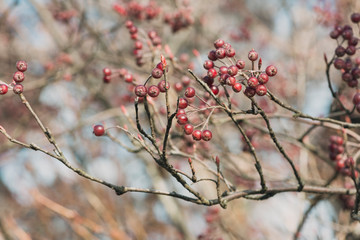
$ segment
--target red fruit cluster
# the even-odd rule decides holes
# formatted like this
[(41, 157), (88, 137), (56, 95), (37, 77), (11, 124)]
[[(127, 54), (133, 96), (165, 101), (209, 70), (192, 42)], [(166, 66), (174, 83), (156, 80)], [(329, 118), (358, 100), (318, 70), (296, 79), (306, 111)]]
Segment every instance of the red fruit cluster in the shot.
[(123, 5), (116, 3), (113, 5), (113, 9), (119, 14), (123, 16), (128, 16), (129, 18), (133, 18), (139, 20), (143, 20), (145, 19), (150, 20), (158, 16), (161, 11), (160, 7), (157, 6), (155, 1), (151, 1), (146, 5), (142, 5), (136, 1), (130, 1)]
[(170, 25), (171, 28), (173, 33), (174, 33), (193, 24), (194, 21), (190, 9), (185, 7), (186, 8), (182, 8), (175, 12), (165, 14), (164, 18), (164, 22)]
[[(207, 70), (207, 74), (203, 79), (212, 90), (215, 95), (219, 92), (218, 87), (214, 84), (216, 79), (220, 85), (227, 85), (231, 87), (234, 92), (241, 92), (243, 85), (246, 87), (244, 94), (249, 97), (253, 97), (256, 93), (259, 96), (263, 96), (267, 93), (267, 89), (265, 85), (269, 79), (277, 74), (277, 70), (275, 66), (271, 65), (266, 68), (265, 71), (261, 71), (262, 61), (257, 52), (253, 48), (248, 54), (248, 58), (252, 64), (252, 68), (248, 70), (245, 70), (245, 61), (235, 59), (236, 52), (230, 44), (221, 39), (219, 39), (214, 42), (215, 49), (210, 51), (208, 54), (208, 60), (204, 61), (203, 67)], [(258, 70), (254, 70), (254, 63), (258, 60)], [(219, 65), (215, 65), (215, 63), (219, 63)]]
[[(27, 69), (27, 64), (25, 61), (21, 60), (16, 63), (16, 67), (18, 71), (13, 74), (13, 81), (11, 84), (13, 91), (16, 94), (20, 94), (22, 93), (24, 88), (22, 84), (19, 84), (24, 81), (25, 77), (25, 75), (24, 73)], [(0, 95), (3, 95), (7, 93), (8, 91), (8, 85), (4, 83), (0, 84)]]
[(117, 78), (118, 77), (128, 83), (132, 83), (134, 78), (133, 75), (124, 68), (117, 69), (113, 69), (113, 70), (108, 67), (104, 67), (106, 68), (103, 68), (103, 79), (104, 83), (110, 83), (113, 78)]
[[(359, 65), (360, 59), (358, 58), (354, 59), (352, 58), (356, 53), (358, 49), (357, 47), (359, 40), (359, 38), (355, 36), (353, 28), (349, 25), (345, 25), (343, 26), (336, 26), (330, 33), (330, 37), (337, 40), (338, 44), (335, 50), (336, 57), (333, 62), (335, 68), (341, 71), (342, 75), (342, 80), (347, 83), (348, 87), (354, 88), (358, 87), (358, 80), (360, 77), (360, 70)], [(351, 15), (351, 19), (353, 23), (358, 23), (358, 20), (360, 13), (355, 13)]]

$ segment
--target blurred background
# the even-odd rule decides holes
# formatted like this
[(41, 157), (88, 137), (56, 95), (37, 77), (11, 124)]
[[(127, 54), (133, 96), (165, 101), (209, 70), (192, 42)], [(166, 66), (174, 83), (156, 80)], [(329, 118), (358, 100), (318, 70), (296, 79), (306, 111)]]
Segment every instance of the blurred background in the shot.
[[(312, 0), (290, 1), (279, 0), (177, 1), (164, 1), (24, 0), (20, 1), (2, 0), (0, 6), (0, 81), (10, 84), (17, 60), (25, 60), (29, 65), (24, 83), (24, 94), (46, 126), (50, 128), (58, 143), (72, 164), (86, 170), (94, 176), (119, 185), (184, 192), (175, 182), (155, 165), (144, 152), (134, 153), (105, 137), (95, 137), (92, 132), (93, 125), (101, 123), (108, 127), (125, 124), (126, 120), (121, 110), (121, 104), (133, 112), (132, 90), (119, 79), (104, 84), (102, 68), (127, 69), (139, 81), (145, 80), (157, 60), (144, 57), (144, 63), (136, 64), (133, 49), (133, 42), (124, 24), (128, 17), (121, 12), (131, 9), (134, 23), (142, 31), (155, 30), (161, 38), (162, 46), (168, 45), (175, 57), (191, 65), (195, 73), (201, 75), (205, 73), (201, 65), (217, 38), (221, 38), (230, 43), (240, 57), (245, 58), (251, 49), (255, 49), (262, 58), (264, 67), (272, 63), (279, 69), (275, 80), (269, 83), (269, 89), (286, 102), (311, 115), (322, 116), (330, 113), (332, 100), (326, 81), (324, 53), (331, 58), (338, 43), (328, 36), (335, 24), (349, 23), (350, 13), (360, 11), (360, 2), (355, 0)], [(172, 198), (139, 193), (129, 193), (119, 196), (109, 189), (80, 177), (59, 162), (41, 153), (19, 147), (0, 135), (0, 239), (292, 239), (312, 197), (302, 193), (284, 193), (264, 201), (235, 200), (226, 208), (200, 206)], [(350, 223), (349, 214), (334, 197), (317, 204), (304, 226), (299, 239), (344, 239), (360, 229), (357, 223)], [(34, 143), (52, 152), (51, 147), (35, 121), (16, 95), (10, 92), (0, 97), (0, 125), (14, 138), (27, 143)], [(287, 178), (289, 168), (276, 152), (262, 151), (259, 156), (266, 158), (266, 168), (275, 176)], [(313, 157), (289, 144), (291, 154), (299, 164), (302, 173), (321, 181), (321, 170), (310, 170)], [(242, 145), (240, 136), (233, 137), (230, 129), (224, 128), (224, 133), (231, 137), (226, 142), (233, 150), (234, 157), (242, 154)], [(279, 121), (273, 128), (287, 134), (299, 135), (299, 129), (285, 121)], [(187, 165), (186, 158), (177, 157), (173, 164), (181, 168)], [(236, 178), (241, 186), (254, 186), (255, 181)], [(125, 134), (117, 134), (121, 144), (132, 146)], [(332, 74), (335, 86), (342, 81), (335, 70)], [(276, 170), (288, 169), (279, 175)], [(275, 111), (270, 104), (267, 111)]]

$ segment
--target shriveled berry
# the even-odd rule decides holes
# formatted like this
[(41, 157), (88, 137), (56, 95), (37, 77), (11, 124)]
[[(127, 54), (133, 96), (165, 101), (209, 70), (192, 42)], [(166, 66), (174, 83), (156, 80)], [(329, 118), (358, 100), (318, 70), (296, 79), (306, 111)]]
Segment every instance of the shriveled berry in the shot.
[(95, 136), (100, 136), (104, 135), (105, 131), (105, 129), (103, 125), (95, 125), (93, 128), (93, 132)]
[(235, 76), (238, 72), (238, 68), (234, 65), (232, 65), (228, 67), (228, 71), (226, 72), (231, 76)]
[(217, 95), (219, 92), (219, 88), (217, 86), (213, 85), (210, 87), (210, 88), (214, 95)]
[(154, 68), (152, 71), (152, 77), (157, 78), (155, 79), (161, 78), (161, 77), (163, 74), (163, 70), (162, 70), (158, 68)]
[(354, 23), (359, 23), (360, 21), (360, 13), (353, 13), (351, 16), (351, 21)]
[(205, 60), (204, 64), (203, 65), (204, 68), (208, 70), (214, 67), (214, 65), (213, 61), (209, 60)]
[(189, 88), (186, 88), (185, 93), (184, 93), (186, 97), (191, 98), (195, 96), (195, 89), (191, 87), (187, 87)]
[(215, 53), (216, 53), (216, 57), (219, 59), (222, 59), (226, 57), (226, 52), (224, 48), (218, 48)]
[(258, 58), (258, 53), (253, 49), (249, 52), (248, 56), (249, 60), (254, 61), (256, 61)]
[(184, 131), (186, 135), (188, 135), (192, 134), (194, 128), (193, 125), (189, 124), (185, 124), (184, 127)]
[(267, 74), (263, 73), (262, 73), (258, 76), (258, 80), (260, 84), (266, 84), (268, 82), (269, 78), (269, 76)]
[(261, 84), (262, 85), (258, 85), (256, 88), (256, 94), (260, 96), (264, 96), (267, 92), (267, 90), (266, 86), (265, 86)]
[(259, 85), (259, 82), (257, 78), (255, 77), (250, 77), (247, 81), (249, 87), (255, 88), (256, 87)]
[(203, 129), (202, 134), (201, 136), (202, 140), (207, 141), (211, 140), (212, 136), (212, 132), (209, 130), (204, 130)]
[(277, 73), (277, 68), (275, 66), (271, 65), (269, 65), (266, 69), (265, 71), (268, 76), (271, 77), (276, 75)]
[(192, 136), (195, 141), (200, 141), (202, 136), (202, 132), (200, 130), (196, 130), (192, 132)]
[(236, 92), (240, 92), (242, 88), (242, 84), (238, 82), (236, 82), (232, 87), (233, 91)]
[(7, 93), (8, 91), (8, 86), (5, 84), (0, 84), (0, 95), (3, 95)]
[(188, 105), (188, 100), (184, 98), (179, 98), (179, 104), (178, 105), (180, 109), (185, 109)]
[(345, 61), (342, 59), (338, 58), (334, 60), (334, 66), (336, 69), (340, 69), (344, 68), (345, 64)]
[(217, 39), (214, 43), (214, 46), (217, 50), (217, 48), (220, 48), (224, 45), (225, 41), (221, 39)]
[(213, 68), (212, 68), (208, 70), (207, 75), (207, 76), (211, 78), (215, 78), (217, 75), (217, 71)]
[(165, 80), (163, 80), (159, 82), (158, 85), (160, 92), (166, 92), (166, 89), (170, 89), (170, 85), (169, 82), (165, 82)]
[(143, 85), (137, 85), (134, 90), (134, 91), (136, 95), (136, 96), (141, 97), (145, 97), (147, 94), (147, 88)]
[(159, 95), (160, 91), (158, 87), (159, 86), (153, 85), (149, 87), (147, 93), (148, 91), (149, 96), (153, 97), (157, 97)]
[(15, 72), (13, 76), (13, 80), (18, 83), (22, 82), (25, 78), (25, 76), (23, 72), (19, 71)]
[(187, 118), (186, 114), (180, 114), (179, 116), (178, 114), (177, 121), (179, 125), (184, 125), (188, 122), (188, 118)]
[(18, 70), (19, 71), (24, 72), (26, 71), (28, 66), (26, 62), (27, 61), (21, 60), (19, 61), (17, 61), (16, 66), (16, 67)]
[(241, 60), (237, 60), (236, 65), (239, 69), (244, 69), (245, 67), (245, 61)]
[(248, 87), (247, 87), (244, 92), (245, 95), (250, 98), (251, 97), (252, 97), (256, 94), (256, 90), (254, 88)]
[(13, 92), (16, 94), (21, 94), (23, 91), (23, 85), (21, 84), (15, 84), (13, 88)]

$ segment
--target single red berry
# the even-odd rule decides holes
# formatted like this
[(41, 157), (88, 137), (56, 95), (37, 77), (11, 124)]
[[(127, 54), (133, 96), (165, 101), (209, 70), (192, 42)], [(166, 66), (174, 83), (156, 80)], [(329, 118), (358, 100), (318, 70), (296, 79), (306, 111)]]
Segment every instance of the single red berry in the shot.
[(95, 135), (96, 136), (100, 136), (104, 135), (105, 131), (105, 129), (103, 125), (95, 125), (93, 128), (93, 132)]
[(342, 35), (344, 39), (348, 40), (352, 38), (353, 36), (353, 32), (352, 28), (348, 29), (347, 29), (342, 32)]
[(106, 83), (110, 83), (111, 81), (111, 76), (104, 76), (103, 78), (103, 82)]
[(245, 62), (242, 60), (237, 60), (236, 65), (239, 69), (244, 69), (245, 67)]
[(202, 134), (201, 136), (202, 140), (207, 141), (211, 140), (212, 136), (212, 132), (209, 130), (203, 130)]
[(236, 83), (236, 79), (234, 77), (230, 76), (226, 79), (226, 84), (230, 86), (232, 86)]
[(352, 38), (348, 40), (348, 45), (356, 46), (357, 45), (359, 40), (358, 39), (358, 38), (353, 36)]
[(13, 80), (18, 83), (22, 82), (25, 78), (25, 76), (23, 72), (19, 71), (15, 72), (13, 76)]
[(353, 13), (351, 16), (351, 21), (354, 23), (359, 23), (360, 21), (360, 13)]
[(236, 53), (234, 48), (230, 47), (231, 48), (227, 48), (226, 51), (226, 56), (229, 57), (234, 57)]
[(125, 23), (126, 28), (128, 28), (128, 29), (133, 26), (133, 22), (129, 20), (128, 19)]
[(163, 80), (159, 82), (158, 85), (160, 92), (166, 92), (166, 88), (167, 90), (170, 89), (170, 85), (168, 81), (166, 83), (165, 80)]
[(131, 34), (130, 36), (132, 40), (137, 40), (138, 35), (136, 34), (138, 33), (133, 33), (135, 34)]
[(231, 76), (235, 76), (238, 72), (238, 68), (234, 65), (232, 65), (228, 67), (228, 71), (226, 72)]
[(332, 39), (336, 39), (340, 36), (341, 32), (336, 29), (335, 29), (330, 32), (330, 36)]
[(351, 73), (353, 77), (353, 78), (357, 79), (360, 78), (360, 68), (357, 67), (352, 69)]
[(360, 104), (360, 92), (358, 92), (354, 95), (353, 100), (354, 105), (356, 105)]
[(345, 165), (348, 167), (354, 166), (354, 162), (355, 163), (353, 158), (352, 157), (348, 157), (345, 161)]
[(230, 43), (223, 43), (225, 44), (221, 47), (224, 48), (225, 50), (232, 47)]
[(221, 74), (218, 80), (219, 80), (220, 84), (224, 85), (225, 83), (226, 85), (226, 81), (229, 76), (230, 78), (230, 75), (228, 74)]
[(209, 60), (206, 60), (203, 65), (204, 68), (208, 70), (214, 67), (214, 65), (213, 61)]
[(103, 70), (104, 77), (105, 76), (110, 76), (112, 73), (111, 69), (107, 67), (106, 66)]
[(215, 50), (211, 50), (208, 54), (208, 59), (214, 61), (218, 60), (217, 59), (216, 52)]
[(134, 25), (130, 27), (129, 30), (130, 34), (136, 34), (138, 30), (136, 26), (135, 27)]
[(185, 93), (184, 93), (186, 97), (191, 98), (195, 96), (195, 89), (191, 87), (187, 87), (189, 88), (186, 88)]
[(152, 77), (157, 78), (155, 79), (161, 78), (161, 77), (163, 74), (163, 70), (162, 70), (158, 68), (154, 68), (152, 71)]
[(352, 76), (351, 73), (347, 72), (346, 72), (342, 74), (342, 79), (343, 81), (348, 82), (352, 80)]
[(224, 48), (218, 48), (215, 53), (216, 53), (216, 57), (219, 59), (222, 59), (226, 57), (226, 52)]
[(247, 87), (244, 92), (245, 95), (250, 98), (251, 97), (253, 97), (255, 95), (256, 91), (254, 88), (248, 87)]
[(335, 54), (339, 57), (341, 57), (345, 55), (346, 51), (346, 49), (342, 46), (338, 46), (335, 50)]
[(337, 161), (335, 166), (336, 170), (337, 171), (341, 171), (345, 166), (345, 165), (344, 161), (340, 160), (338, 161)]
[(263, 73), (262, 73), (258, 76), (258, 80), (260, 84), (266, 84), (268, 82), (269, 78), (269, 76), (267, 74)]
[(148, 37), (151, 39), (153, 39), (158, 36), (157, 35), (156, 31), (152, 30), (148, 31)]
[(217, 48), (221, 48), (224, 44), (225, 43), (224, 40), (220, 39), (219, 39), (214, 42), (214, 46), (217, 50)]
[(145, 97), (147, 94), (147, 88), (143, 85), (137, 85), (135, 88), (134, 93), (135, 91), (136, 96), (141, 97)]
[(351, 45), (349, 45), (345, 50), (346, 54), (350, 56), (354, 55), (355, 54), (357, 49), (356, 48), (355, 46)]
[(177, 81), (174, 85), (174, 88), (176, 92), (180, 92), (183, 88), (183, 87), (182, 83), (178, 82)]
[(194, 128), (193, 125), (189, 124), (185, 124), (184, 127), (184, 131), (186, 135), (188, 135), (192, 134)]
[(181, 81), (183, 85), (184, 86), (188, 86), (190, 84), (191, 80), (188, 76), (183, 76), (181, 79)]
[(219, 88), (217, 86), (213, 85), (210, 87), (210, 88), (214, 95), (217, 95), (219, 92)]
[(23, 85), (21, 84), (15, 84), (13, 88), (14, 93), (17, 94), (21, 94), (23, 91)]
[(221, 66), (219, 69), (219, 71), (220, 75), (225, 74), (227, 74), (228, 70), (229, 69), (225, 66)]
[(253, 49), (249, 52), (248, 56), (249, 60), (254, 61), (256, 61), (258, 58), (258, 53)]
[(3, 95), (7, 93), (8, 91), (8, 86), (5, 84), (0, 84), (0, 95)]
[(203, 80), (209, 87), (213, 85), (214, 81), (214, 79), (207, 76), (205, 76), (204, 75)]
[(177, 121), (179, 125), (184, 125), (188, 122), (188, 118), (187, 118), (186, 114), (180, 114), (179, 116), (178, 114)]
[(16, 68), (19, 70), (17, 71), (25, 72), (27, 69), (27, 65), (26, 61), (20, 60), (21, 61), (17, 61), (16, 66)]
[(267, 92), (267, 90), (266, 86), (265, 86), (261, 84), (257, 86), (256, 89), (256, 94), (260, 96), (264, 96)]
[(149, 87), (147, 91), (147, 92), (149, 95), (149, 96), (153, 97), (157, 97), (159, 95), (160, 91), (158, 87), (159, 86), (153, 85)]
[(277, 73), (277, 68), (275, 66), (271, 65), (269, 65), (266, 69), (265, 71), (268, 76), (271, 77), (276, 75)]
[(135, 41), (134, 45), (135, 49), (139, 49), (138, 50), (143, 48), (143, 45), (141, 41), (140, 40), (136, 40), (138, 41)]
[(178, 105), (180, 109), (185, 109), (188, 105), (188, 100), (184, 98), (179, 98), (179, 104)]
[(236, 82), (232, 87), (233, 91), (236, 92), (240, 92), (242, 88), (242, 84), (238, 82)]
[(340, 69), (344, 68), (345, 64), (345, 61), (343, 59), (337, 58), (334, 60), (334, 66), (336, 69)]
[(165, 68), (162, 62), (159, 62), (156, 67), (157, 68), (163, 71), (165, 70)]
[(255, 88), (259, 85), (259, 81), (258, 80), (256, 77), (250, 77), (247, 81), (249, 87)]
[(213, 68), (212, 68), (208, 70), (207, 75), (207, 76), (211, 78), (215, 78), (217, 75), (217, 71)]
[(176, 116), (177, 119), (179, 115), (184, 114), (186, 115), (186, 113), (184, 109), (178, 109)]
[(133, 80), (133, 75), (130, 73), (126, 73), (124, 76), (125, 81), (129, 83), (131, 83)]
[(354, 88), (358, 86), (358, 80), (356, 79), (351, 79), (351, 80), (347, 82), (347, 83), (349, 87)]
[(196, 130), (192, 132), (192, 136), (194, 140), (199, 141), (200, 141), (202, 136), (202, 132), (200, 130)]

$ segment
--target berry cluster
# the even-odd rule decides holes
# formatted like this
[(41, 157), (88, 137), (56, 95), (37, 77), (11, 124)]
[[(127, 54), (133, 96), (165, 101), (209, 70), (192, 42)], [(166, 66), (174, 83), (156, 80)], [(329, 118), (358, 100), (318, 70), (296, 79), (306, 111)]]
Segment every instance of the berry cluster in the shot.
[[(258, 58), (258, 54), (253, 48), (248, 54), (248, 58), (252, 64), (252, 68), (248, 70), (245, 70), (245, 61), (236, 59), (235, 57), (236, 53), (230, 44), (221, 39), (219, 39), (214, 42), (215, 49), (210, 51), (208, 55), (208, 60), (204, 61), (203, 67), (207, 70), (207, 74), (203, 79), (212, 90), (215, 95), (219, 92), (217, 87), (214, 83), (216, 78), (219, 84), (231, 86), (233, 91), (237, 93), (241, 91), (244, 84), (245, 88), (244, 94), (249, 97), (252, 97), (256, 94), (263, 97), (267, 92), (266, 84), (269, 80), (269, 77), (273, 77), (277, 74), (277, 70), (275, 66), (271, 65), (266, 68), (265, 71), (261, 71), (262, 61), (260, 57), (259, 61)], [(254, 70), (254, 64), (258, 60), (258, 69), (259, 70)], [(215, 61), (218, 61), (219, 65), (215, 65)]]
[[(332, 135), (330, 138), (330, 143), (329, 147), (330, 155), (330, 159), (336, 163), (336, 167), (335, 165), (336, 170), (346, 176), (352, 176), (352, 169), (351, 169), (354, 165), (354, 160), (351, 156), (346, 157), (344, 153), (345, 152), (344, 143), (344, 139), (341, 137), (336, 135)], [(357, 177), (358, 173), (359, 172), (355, 171), (355, 177)]]
[(3, 95), (7, 93), (8, 92), (8, 88), (9, 86), (12, 87), (14, 93), (16, 94), (20, 94), (22, 93), (24, 88), (21, 82), (23, 82), (25, 78), (25, 74), (24, 73), (27, 69), (27, 64), (26, 62), (21, 60), (16, 63), (16, 67), (18, 71), (13, 74), (13, 82), (9, 85), (2, 83), (0, 85), (0, 94)]
[(123, 5), (116, 3), (113, 5), (113, 9), (119, 14), (123, 16), (127, 16), (127, 17), (139, 20), (143, 20), (145, 19), (149, 20), (153, 19), (158, 16), (161, 10), (156, 4), (155, 1), (151, 1), (146, 5), (142, 5), (136, 1), (129, 1), (129, 2), (124, 5)]
[(110, 83), (113, 78), (118, 77), (128, 83), (132, 83), (134, 79), (134, 76), (129, 71), (124, 68), (123, 68), (112, 70), (110, 68), (106, 67), (104, 68), (103, 69), (103, 79), (104, 83)]
[[(360, 67), (359, 69), (360, 61), (360, 57), (354, 59), (352, 58), (356, 53), (358, 49), (356, 47), (359, 41), (358, 37), (354, 36), (353, 28), (349, 25), (345, 25), (343, 26), (337, 26), (330, 32), (330, 37), (337, 40), (338, 44), (337, 48), (335, 49), (335, 53), (336, 57), (333, 62), (335, 68), (341, 71), (342, 75), (342, 80), (347, 83), (348, 87), (354, 88), (358, 87), (358, 80), (360, 77)], [(351, 22), (358, 24), (360, 21), (360, 13), (355, 13), (351, 15)]]
[(175, 12), (165, 14), (164, 18), (164, 22), (170, 25), (171, 28), (173, 33), (174, 33), (193, 24), (194, 21), (192, 15), (191, 16), (191, 11), (190, 9), (185, 7), (185, 8), (180, 9)]

